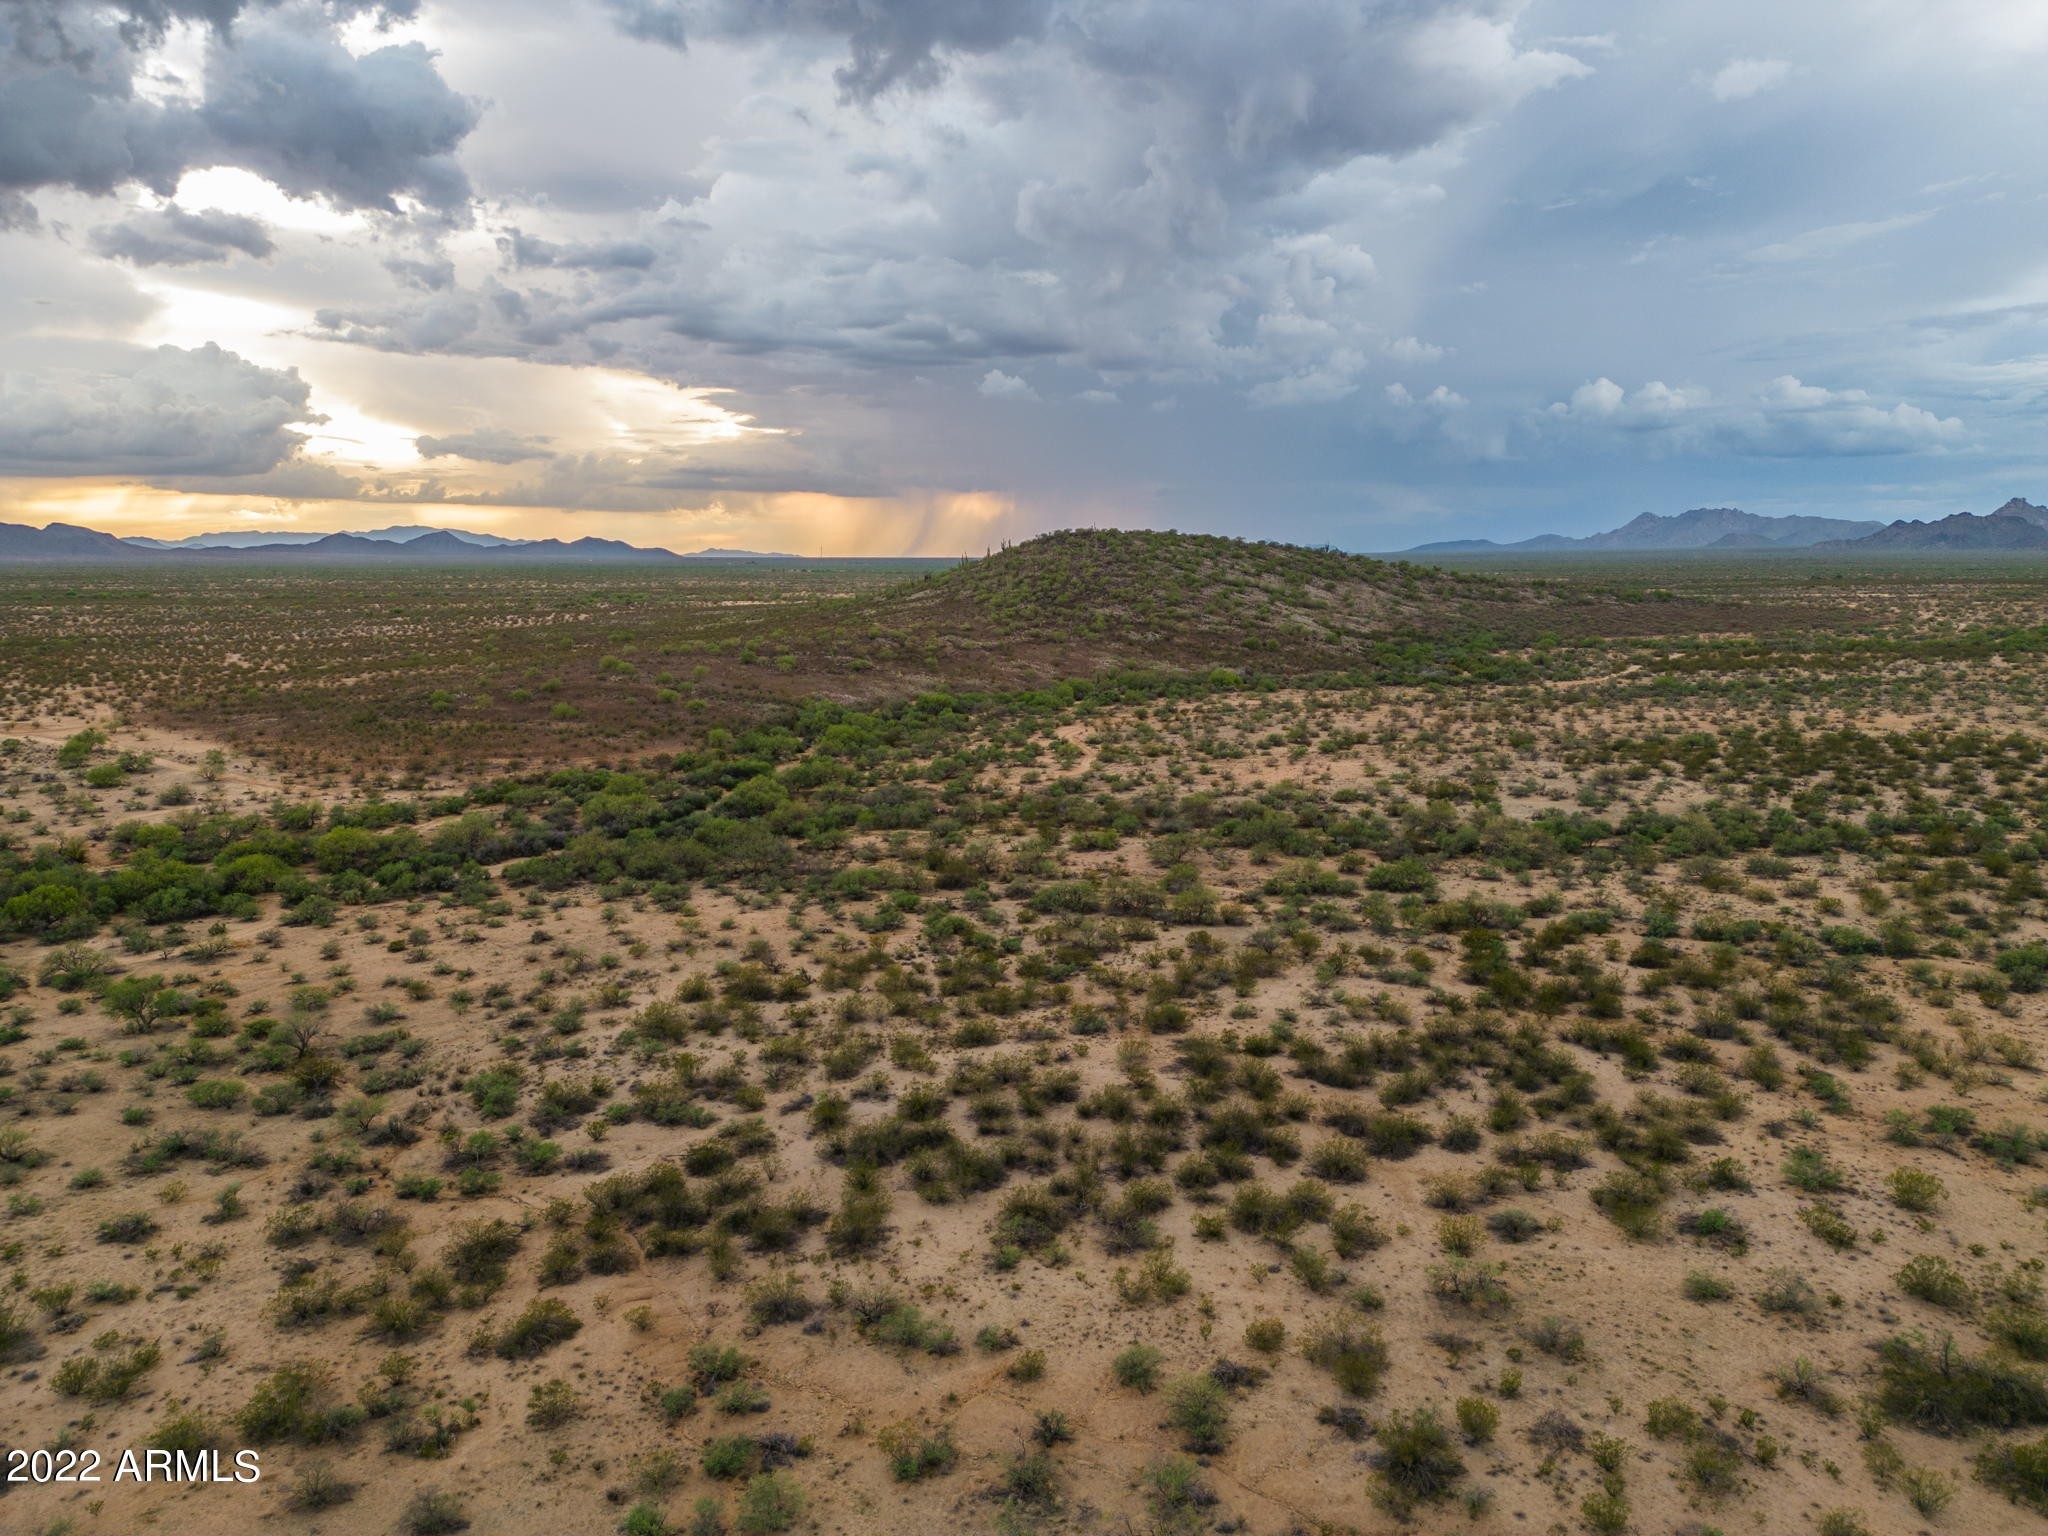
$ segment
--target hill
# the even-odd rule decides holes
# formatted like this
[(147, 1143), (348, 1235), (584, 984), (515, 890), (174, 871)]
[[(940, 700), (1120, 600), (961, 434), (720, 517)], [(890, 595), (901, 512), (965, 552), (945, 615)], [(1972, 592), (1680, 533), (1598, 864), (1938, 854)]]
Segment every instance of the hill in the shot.
[(1883, 525), (1877, 522), (1809, 516), (1766, 516), (1732, 508), (1696, 508), (1671, 516), (1643, 513), (1617, 529), (1582, 537), (1547, 534), (1506, 544), (1484, 539), (1447, 541), (1417, 546), (1407, 553), (1441, 553), (1499, 551), (1537, 552), (1574, 550), (1761, 549), (1806, 547), (1825, 540), (1849, 540), (1878, 531)]
[(171, 548), (154, 547), (69, 524), (55, 523), (40, 529), (28, 525), (0, 524), (0, 563), (117, 562), (148, 564), (171, 562), (295, 565), (364, 564), (400, 567), (442, 563), (497, 565), (558, 564), (679, 564), (688, 558), (665, 549), (634, 546), (622, 541), (593, 537), (479, 544), (470, 535), (438, 528), (404, 541), (373, 534), (332, 533), (301, 542), (278, 541), (247, 545), (206, 544)]
[(2014, 497), (1990, 514), (1979, 515), (1963, 512), (1932, 521), (1898, 520), (1867, 536), (1852, 540), (1832, 540), (1813, 546), (1816, 550), (1865, 552), (2005, 550), (2048, 550), (2048, 509)]
[[(330, 535), (312, 532), (285, 532), (265, 530), (231, 530), (196, 534), (172, 541), (131, 535), (121, 542), (147, 549), (160, 550), (271, 547), (314, 544)], [(377, 530), (340, 530), (353, 538), (407, 544), (433, 534), (446, 533), (461, 541), (482, 547), (501, 547), (523, 544), (523, 540), (464, 530), (444, 529), (431, 525), (394, 525)]]
[(1514, 595), (1526, 587), (1329, 550), (1172, 532), (1074, 529), (1040, 536), (871, 600), (870, 610), (901, 628), (940, 635), (952, 646), (1048, 647), (1086, 652), (1097, 659), (1190, 665), (1270, 652), (1293, 659), (1346, 649), (1353, 640), (1403, 627), (1470, 594)]
[(150, 557), (115, 537), (89, 528), (58, 522), (39, 528), (24, 524), (0, 523), (0, 561), (28, 563), (131, 561)]
[(1295, 677), (1389, 660), (1387, 648), (1411, 641), (1491, 655), (1548, 634), (1661, 633), (1779, 626), (1789, 616), (1767, 606), (1665, 600), (1648, 602), (1603, 586), (1481, 576), (1326, 549), (1172, 532), (1076, 530), (1043, 535), (976, 561), (849, 603), (832, 626), (840, 644), (901, 687), (904, 678), (1026, 685), (1127, 667), (1187, 672), (1220, 667)]

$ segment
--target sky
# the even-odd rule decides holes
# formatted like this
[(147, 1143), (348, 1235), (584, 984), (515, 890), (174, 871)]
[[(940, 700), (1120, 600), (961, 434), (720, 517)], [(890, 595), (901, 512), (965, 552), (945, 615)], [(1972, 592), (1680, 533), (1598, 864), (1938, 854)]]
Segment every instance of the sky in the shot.
[(2048, 4), (2015, 0), (741, 0), (0, 0), (0, 520), (169, 537), (216, 529), (326, 530), (417, 522), (492, 533), (830, 554), (963, 554), (1067, 525), (1177, 528), (1379, 551), (1446, 537), (1582, 533), (1700, 505), (1890, 520), (2048, 499), (2048, 158)]

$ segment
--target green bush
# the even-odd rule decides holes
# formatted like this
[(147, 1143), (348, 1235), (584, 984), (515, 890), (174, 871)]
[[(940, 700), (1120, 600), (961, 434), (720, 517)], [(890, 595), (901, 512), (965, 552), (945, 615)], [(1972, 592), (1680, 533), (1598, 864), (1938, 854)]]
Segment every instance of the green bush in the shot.
[(1975, 1460), (1975, 1470), (1977, 1478), (2015, 1503), (2027, 1505), (2044, 1514), (2048, 1514), (2048, 1434), (2033, 1442), (2011, 1441), (1988, 1446)]
[(1195, 1454), (1214, 1454), (1222, 1451), (1228, 1443), (1230, 1412), (1227, 1391), (1208, 1374), (1182, 1377), (1169, 1389), (1167, 1423), (1181, 1435), (1183, 1448)]
[(1351, 1396), (1368, 1397), (1377, 1392), (1390, 1365), (1390, 1351), (1377, 1327), (1341, 1319), (1321, 1326), (1304, 1337), (1300, 1351), (1309, 1362), (1330, 1372), (1340, 1389)]
[(1901, 1167), (1888, 1176), (1887, 1186), (1895, 1204), (1908, 1211), (1923, 1213), (1933, 1210), (1946, 1198), (1946, 1186), (1938, 1175), (1917, 1168)]
[(1431, 1409), (1422, 1406), (1404, 1414), (1391, 1415), (1380, 1427), (1377, 1436), (1379, 1448), (1373, 1460), (1391, 1504), (1397, 1509), (1406, 1509), (1419, 1502), (1431, 1502), (1448, 1497), (1466, 1470), (1449, 1434)]
[(769, 1471), (754, 1477), (743, 1492), (738, 1503), (736, 1523), (743, 1536), (766, 1536), (791, 1529), (803, 1516), (807, 1502), (804, 1492), (794, 1479), (779, 1471)]
[(1479, 1445), (1491, 1440), (1498, 1426), (1501, 1413), (1497, 1405), (1476, 1396), (1457, 1399), (1455, 1409), (1461, 1432), (1468, 1444)]
[(493, 1348), (500, 1357), (508, 1360), (533, 1358), (573, 1338), (581, 1329), (581, 1322), (567, 1304), (556, 1298), (538, 1298), (532, 1302), (497, 1336)]
[(1115, 1356), (1111, 1364), (1112, 1375), (1119, 1385), (1142, 1392), (1151, 1392), (1157, 1387), (1164, 1354), (1156, 1347), (1144, 1344), (1134, 1344)]
[(1697, 1302), (1709, 1302), (1725, 1300), (1733, 1295), (1733, 1286), (1728, 1282), (1706, 1271), (1694, 1270), (1688, 1272), (1683, 1282), (1683, 1293), (1687, 1299)]
[(1913, 1257), (1896, 1272), (1895, 1281), (1904, 1293), (1944, 1309), (1959, 1311), (1968, 1310), (1974, 1299), (1974, 1292), (1966, 1278), (1951, 1262), (1939, 1256), (1923, 1254)]
[(1881, 1383), (1877, 1402), (1894, 1420), (1937, 1435), (1957, 1435), (1979, 1427), (2006, 1429), (2048, 1424), (2048, 1388), (2039, 1375), (1987, 1359), (1966, 1357), (1948, 1334), (1932, 1344), (1919, 1334), (1897, 1335), (1879, 1347)]

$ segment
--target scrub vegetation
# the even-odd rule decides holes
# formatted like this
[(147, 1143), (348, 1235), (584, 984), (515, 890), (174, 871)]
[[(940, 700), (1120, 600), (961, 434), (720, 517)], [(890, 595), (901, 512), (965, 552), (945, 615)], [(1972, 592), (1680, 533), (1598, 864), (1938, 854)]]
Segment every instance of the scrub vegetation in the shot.
[(1677, 561), (1654, 588), (1611, 564), (1448, 571), (1179, 535), (1070, 534), (950, 570), (858, 566), (657, 575), (9, 572), (0, 603), (0, 1413), (27, 1445), (262, 1448), (256, 1488), (14, 1487), (0, 1502), (9, 1530), (201, 1522), (226, 1530), (724, 1531), (2033, 1530), (2048, 1510), (2048, 1133), (2040, 1072), (2048, 966), (2048, 630), (2036, 623), (2046, 568)]

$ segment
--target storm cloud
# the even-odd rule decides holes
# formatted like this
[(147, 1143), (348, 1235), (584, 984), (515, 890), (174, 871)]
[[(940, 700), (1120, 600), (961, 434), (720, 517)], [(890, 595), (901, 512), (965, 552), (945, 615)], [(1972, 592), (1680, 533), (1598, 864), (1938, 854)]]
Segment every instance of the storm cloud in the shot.
[[(0, 346), (17, 362), (10, 422), (42, 391), (44, 460), (124, 475), (176, 446), (149, 428), (180, 393), (205, 422), (211, 467), (141, 471), (206, 486), (259, 475), (281, 500), (345, 496), (636, 515), (780, 496), (1008, 508), (1006, 533), (1080, 520), (1162, 522), (1384, 548), (1443, 533), (1581, 532), (1638, 511), (1711, 503), (1865, 516), (1939, 514), (2033, 490), (2048, 349), (2028, 212), (2048, 190), (2032, 156), (2031, 84), (2048, 60), (2048, 16), (2020, 0), (1854, 0), (1701, 7), (1665, 0), (881, 0), (128, 0), (0, 0), (0, 267), (36, 291), (1, 295)], [(267, 427), (217, 372), (163, 381), (127, 443), (91, 402), (138, 388), (159, 340), (298, 380), (297, 416)], [(107, 335), (143, 343), (110, 362)]]
[[(428, 49), (413, 41), (351, 54), (337, 34), (339, 23), (364, 12), (401, 20), (413, 8), (354, 4), (236, 4), (229, 0), (152, 0), (113, 11), (81, 0), (7, 0), (0, 8), (0, 190), (21, 197), (52, 186), (103, 195), (134, 184), (168, 195), (188, 169), (230, 165), (262, 174), (291, 195), (325, 197), (341, 207), (396, 211), (404, 195), (446, 216), (466, 211), (471, 189), (453, 153), (478, 120), (479, 106), (446, 86)], [(206, 22), (204, 78), (159, 98), (140, 90), (142, 68), (173, 22)]]
[(313, 420), (307, 383), (296, 372), (266, 369), (211, 344), (198, 348), (117, 349), (91, 366), (0, 372), (0, 474), (58, 476), (103, 474), (249, 476), (273, 470), (291, 458), (305, 439), (292, 425)]

